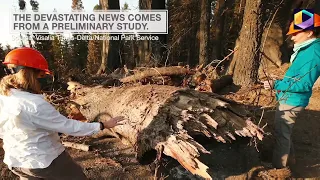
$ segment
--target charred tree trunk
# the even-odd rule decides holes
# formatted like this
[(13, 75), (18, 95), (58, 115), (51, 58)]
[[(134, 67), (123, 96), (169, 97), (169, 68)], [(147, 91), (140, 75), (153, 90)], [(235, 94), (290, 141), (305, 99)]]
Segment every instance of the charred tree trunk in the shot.
[(168, 59), (169, 59), (166, 65), (176, 65), (180, 62), (190, 65), (192, 67), (196, 66), (199, 62), (199, 42), (198, 35), (200, 24), (199, 22), (200, 18), (200, 3), (197, 1), (168, 1), (169, 19), (169, 25), (170, 23), (169, 30), (170, 32), (168, 36)]
[(124, 125), (116, 127), (110, 130), (110, 134), (121, 139), (135, 147), (136, 157), (141, 164), (150, 163), (155, 159), (157, 154), (163, 153), (174, 158), (185, 168), (191, 172), (205, 178), (212, 179), (207, 171), (208, 167), (199, 160), (200, 153), (210, 153), (192, 137), (200, 135), (215, 139), (220, 142), (229, 142), (236, 140), (237, 136), (250, 137), (258, 137), (261, 141), (263, 137), (263, 131), (251, 122), (240, 107), (218, 95), (211, 93), (204, 93), (192, 90), (186, 90), (171, 86), (146, 85), (107, 89), (102, 87), (84, 87), (75, 91), (76, 97), (74, 101), (80, 105), (82, 114), (88, 119), (96, 120), (100, 120), (121, 115), (126, 117), (127, 121)]
[[(103, 40), (102, 47), (101, 58), (102, 58), (100, 67), (97, 73), (97, 74), (101, 74), (107, 72), (107, 70), (111, 72), (115, 69), (119, 67), (120, 67), (120, 59), (119, 55), (120, 43), (119, 41), (115, 41)], [(120, 9), (120, 7), (119, 0), (100, 0), (100, 6), (101, 6), (103, 10), (113, 9)], [(114, 36), (116, 35), (112, 35), (110, 36)]]
[(210, 2), (212, 1), (208, 0), (202, 0), (200, 1), (201, 5), (200, 26), (199, 35), (199, 65), (203, 64), (204, 65), (208, 63), (208, 51), (209, 37), (210, 17), (209, 19), (210, 13), (210, 6), (211, 8)]
[(187, 39), (188, 45), (188, 59), (187, 63), (192, 67), (196, 65), (197, 63), (195, 56), (195, 50), (196, 34), (196, 29), (193, 27), (198, 23), (194, 23), (193, 19), (195, 15), (193, 11), (191, 11), (190, 14), (190, 27), (191, 29), (189, 33), (188, 34), (188, 41)]
[[(236, 40), (239, 36), (239, 29), (241, 29), (244, 11), (243, 11), (246, 1), (247, 0), (228, 0), (222, 1), (217, 2), (219, 7), (214, 10), (219, 12), (218, 17), (215, 16), (214, 23), (213, 27), (218, 27), (213, 29), (214, 39), (212, 39), (218, 43), (213, 43), (213, 50), (217, 51), (212, 53), (217, 53), (212, 59), (222, 59), (230, 53), (229, 49), (234, 49)], [(229, 65), (230, 61), (229, 60), (221, 63), (221, 67), (225, 67)], [(221, 68), (221, 70), (219, 66), (218, 71), (225, 72), (225, 68)]]
[[(146, 66), (150, 65), (151, 56), (152, 52), (151, 44), (150, 41), (146, 40), (144, 40), (139, 42), (139, 65), (142, 66)], [(152, 0), (139, 0), (139, 9), (144, 10), (151, 10), (152, 6)]]
[[(120, 41), (118, 40), (111, 40), (109, 46), (108, 64), (108, 66), (107, 66), (110, 71), (113, 72), (113, 71), (121, 66), (120, 57), (120, 52), (119, 54), (120, 48)], [(108, 3), (109, 8), (107, 9), (114, 10), (120, 10), (120, 5), (119, 0), (109, 0)], [(120, 34), (113, 34), (109, 36), (117, 36)]]
[[(156, 61), (156, 65), (160, 64), (163, 65), (165, 64), (165, 60), (166, 54), (165, 55), (167, 40), (167, 36), (164, 34), (157, 34), (155, 35), (159, 37), (159, 40), (157, 41), (150, 41), (151, 43), (153, 59)], [(161, 10), (166, 9), (166, 4), (165, 0), (153, 0), (151, 8), (155, 10)]]
[(223, 27), (224, 28), (225, 6), (225, 0), (217, 0), (216, 3), (215, 7), (213, 20), (214, 22), (212, 28), (213, 33), (213, 37), (212, 57), (214, 59), (221, 59), (221, 52), (222, 36), (224, 31)]
[[(160, 39), (158, 41), (146, 40), (140, 42), (139, 49), (139, 53), (140, 65), (151, 66), (157, 66), (160, 64), (164, 64), (165, 59), (165, 55), (166, 35), (159, 35), (161, 34), (157, 35)], [(139, 7), (141, 10), (160, 9), (166, 9), (166, 7), (165, 0), (139, 0)]]
[(241, 29), (240, 34), (235, 47), (237, 50), (234, 55), (232, 62), (229, 68), (229, 73), (233, 75), (233, 79), (235, 84), (244, 86), (253, 84), (257, 82), (259, 65), (261, 60), (260, 51), (259, 53), (263, 29), (263, 11), (262, 4), (261, 0), (257, 0), (255, 1), (246, 1), (246, 3), (243, 20), (243, 24)]

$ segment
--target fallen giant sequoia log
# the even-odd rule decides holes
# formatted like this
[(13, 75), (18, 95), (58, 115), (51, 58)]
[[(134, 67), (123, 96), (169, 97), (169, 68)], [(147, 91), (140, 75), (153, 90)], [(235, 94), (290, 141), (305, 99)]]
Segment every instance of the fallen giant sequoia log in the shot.
[(128, 120), (124, 125), (118, 126), (111, 130), (111, 134), (122, 139), (126, 139), (135, 148), (139, 162), (143, 162), (147, 156), (153, 153), (155, 158), (157, 152), (170, 156), (177, 160), (184, 168), (188, 169), (191, 173), (199, 175), (205, 178), (211, 179), (210, 175), (206, 171), (208, 167), (199, 160), (200, 153), (209, 153), (204, 147), (192, 138), (196, 135), (203, 135), (210, 138), (215, 138), (217, 141), (226, 143), (236, 139), (236, 136), (249, 137), (256, 137), (262, 140), (263, 136), (263, 131), (251, 122), (249, 118), (245, 117), (239, 113), (239, 109), (235, 110), (238, 106), (220, 96), (215, 94), (183, 89), (171, 86), (148, 85), (144, 86), (135, 86), (107, 89), (99, 86), (95, 87), (83, 87), (77, 90), (74, 102), (80, 105), (80, 110), (87, 118), (92, 120), (110, 116), (112, 117), (120, 115), (125, 116)]

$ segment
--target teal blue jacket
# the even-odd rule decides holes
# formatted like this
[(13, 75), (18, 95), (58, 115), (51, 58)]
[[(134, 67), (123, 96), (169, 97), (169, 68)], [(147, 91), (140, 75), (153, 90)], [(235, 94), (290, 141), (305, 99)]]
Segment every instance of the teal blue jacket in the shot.
[(275, 91), (276, 89), (276, 97), (280, 104), (285, 104), (293, 106), (297, 106), (306, 107), (312, 94), (312, 89), (314, 84), (320, 75), (320, 39), (317, 40), (300, 50), (297, 55), (295, 59), (282, 80), (276, 80), (274, 86)]

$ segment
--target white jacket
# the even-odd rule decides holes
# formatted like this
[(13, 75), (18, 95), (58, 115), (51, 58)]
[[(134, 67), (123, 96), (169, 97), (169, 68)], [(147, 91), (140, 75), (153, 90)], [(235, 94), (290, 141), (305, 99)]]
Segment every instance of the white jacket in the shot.
[(0, 95), (0, 138), (3, 139), (3, 148), (5, 151), (4, 163), (7, 164), (10, 169), (13, 167), (17, 167), (33, 169), (38, 168), (45, 168), (49, 166), (53, 160), (59, 156), (64, 151), (64, 147), (61, 142), (57, 132), (75, 136), (83, 136), (92, 135), (100, 131), (100, 123), (84, 123), (79, 121), (67, 119), (67, 118), (59, 113), (51, 104), (46, 101), (42, 95), (34, 94), (14, 89), (12, 89), (10, 96), (4, 96)]

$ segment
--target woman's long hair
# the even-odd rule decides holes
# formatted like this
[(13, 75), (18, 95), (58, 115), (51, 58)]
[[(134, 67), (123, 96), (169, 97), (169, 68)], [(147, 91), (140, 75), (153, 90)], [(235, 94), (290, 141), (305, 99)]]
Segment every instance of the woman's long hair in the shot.
[(30, 92), (31, 93), (40, 94), (41, 92), (40, 84), (37, 78), (40, 72), (41, 71), (33, 68), (24, 67), (23, 69), (22, 69), (17, 73), (5, 76), (0, 82), (0, 94), (3, 95), (7, 96), (10, 94), (10, 90), (11, 88), (18, 89), (24, 91)]

